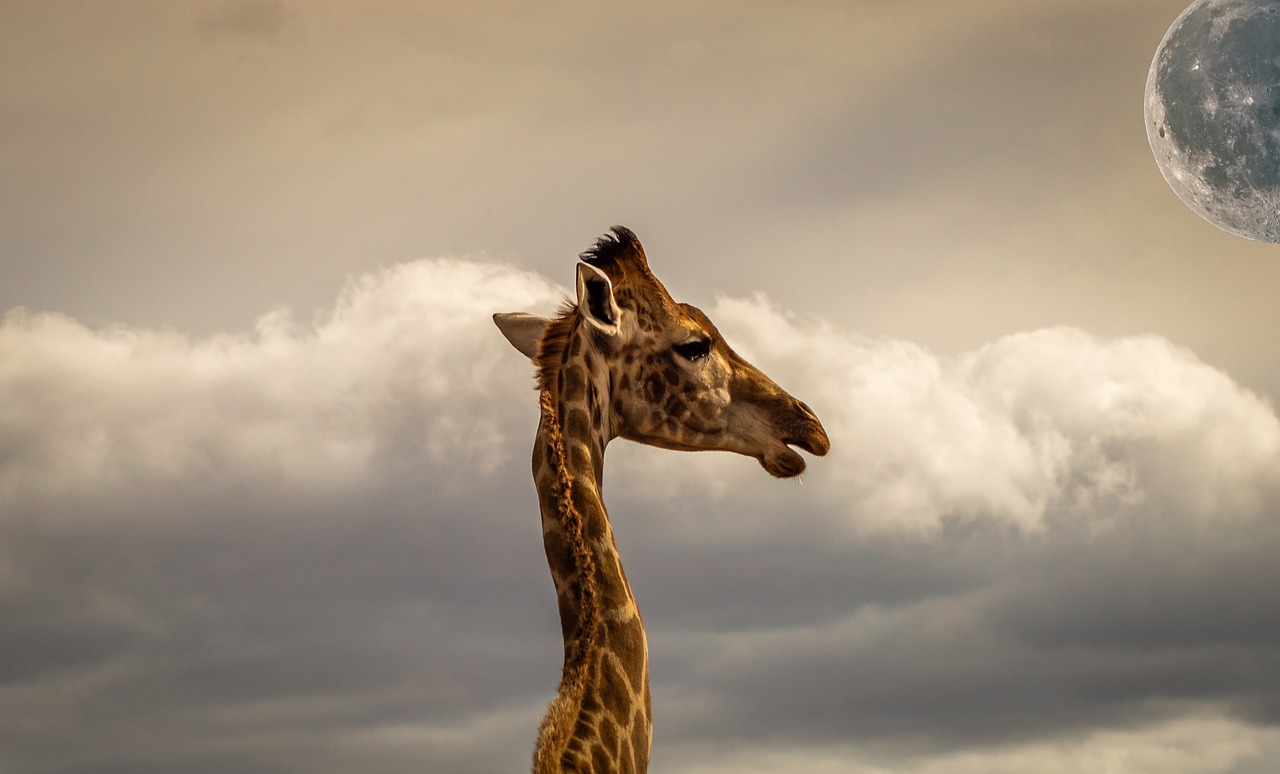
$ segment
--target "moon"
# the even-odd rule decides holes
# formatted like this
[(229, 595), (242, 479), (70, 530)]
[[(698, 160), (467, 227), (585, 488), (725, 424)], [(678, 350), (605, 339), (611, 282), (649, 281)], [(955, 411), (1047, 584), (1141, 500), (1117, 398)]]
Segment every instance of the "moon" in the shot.
[(1148, 75), (1145, 92), (1146, 133), (1158, 165), (1169, 186), (1189, 208), (1214, 225), (1236, 235), (1263, 242), (1280, 242), (1280, 3), (1251, 0), (1196, 0), (1175, 20), (1156, 51)]

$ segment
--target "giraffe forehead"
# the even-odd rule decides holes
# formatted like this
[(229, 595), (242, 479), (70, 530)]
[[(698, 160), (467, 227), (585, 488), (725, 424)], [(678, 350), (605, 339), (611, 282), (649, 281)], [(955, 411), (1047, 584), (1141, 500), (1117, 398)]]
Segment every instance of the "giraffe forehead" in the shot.
[(677, 343), (715, 334), (715, 329), (708, 318), (698, 309), (689, 305), (671, 302), (664, 304), (650, 304), (634, 308), (637, 324), (641, 340), (657, 341), (663, 344)]
[(683, 324), (692, 336), (700, 335), (719, 339), (719, 333), (717, 328), (707, 315), (698, 307), (685, 303), (676, 304)]

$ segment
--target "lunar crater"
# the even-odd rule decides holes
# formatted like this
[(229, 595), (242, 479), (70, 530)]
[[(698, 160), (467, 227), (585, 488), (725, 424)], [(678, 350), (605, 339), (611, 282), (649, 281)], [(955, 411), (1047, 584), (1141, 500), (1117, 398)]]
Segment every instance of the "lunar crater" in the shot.
[(1197, 0), (1174, 21), (1154, 56), (1146, 84), (1145, 107), (1148, 139), (1159, 168), (1176, 195), (1192, 210), (1220, 228), (1247, 238), (1271, 242), (1280, 241), (1280, 87), (1280, 58), (1273, 53), (1280, 49), (1280, 3), (1262, 4), (1256, 0)]

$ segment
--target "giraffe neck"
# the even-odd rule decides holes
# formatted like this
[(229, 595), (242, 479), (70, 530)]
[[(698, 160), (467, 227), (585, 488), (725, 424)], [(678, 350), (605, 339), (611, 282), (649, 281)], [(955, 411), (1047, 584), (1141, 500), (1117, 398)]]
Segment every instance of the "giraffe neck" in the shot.
[(575, 330), (570, 336), (554, 380), (544, 384), (541, 394), (542, 415), (533, 455), (534, 474), (540, 500), (544, 546), (557, 593), (564, 643), (564, 663), (558, 692), (543, 720), (534, 754), (534, 774), (561, 772), (646, 772), (649, 753), (651, 724), (646, 641), (643, 625), (623, 570), (600, 492), (604, 449), (611, 437), (608, 422), (608, 375), (585, 339), (586, 331)]

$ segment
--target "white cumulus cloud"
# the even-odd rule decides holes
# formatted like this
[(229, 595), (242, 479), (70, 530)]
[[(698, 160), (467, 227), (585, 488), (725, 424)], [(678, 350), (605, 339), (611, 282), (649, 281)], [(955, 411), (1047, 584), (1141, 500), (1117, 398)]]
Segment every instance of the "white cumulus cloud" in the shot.
[(817, 410), (834, 441), (830, 457), (816, 462), (809, 482), (821, 485), (829, 499), (858, 529), (932, 533), (949, 521), (994, 521), (1022, 531), (1039, 532), (1055, 519), (1085, 520), (1096, 530), (1140, 510), (1211, 521), (1252, 517), (1275, 498), (1280, 467), (1280, 424), (1271, 405), (1188, 351), (1152, 335), (1105, 340), (1072, 328), (1054, 328), (1009, 335), (959, 357), (942, 358), (908, 342), (866, 338), (789, 316), (762, 297), (718, 300), (712, 314), (729, 337)]
[(562, 292), (542, 279), (497, 265), (451, 260), (408, 263), (350, 282), (327, 317), (301, 325), (282, 310), (262, 316), (251, 333), (192, 340), (176, 332), (122, 328), (95, 330), (57, 313), (9, 312), (0, 330), (0, 493), (9, 498), (40, 498), (44, 492), (72, 489), (90, 490), (138, 479), (167, 479), (201, 475), (273, 479), (292, 485), (328, 486), (370, 475), (369, 466), (421, 464), (492, 470), (494, 459), (508, 452), (495, 409), (521, 380), (488, 321), (489, 310), (510, 307), (550, 308)]

